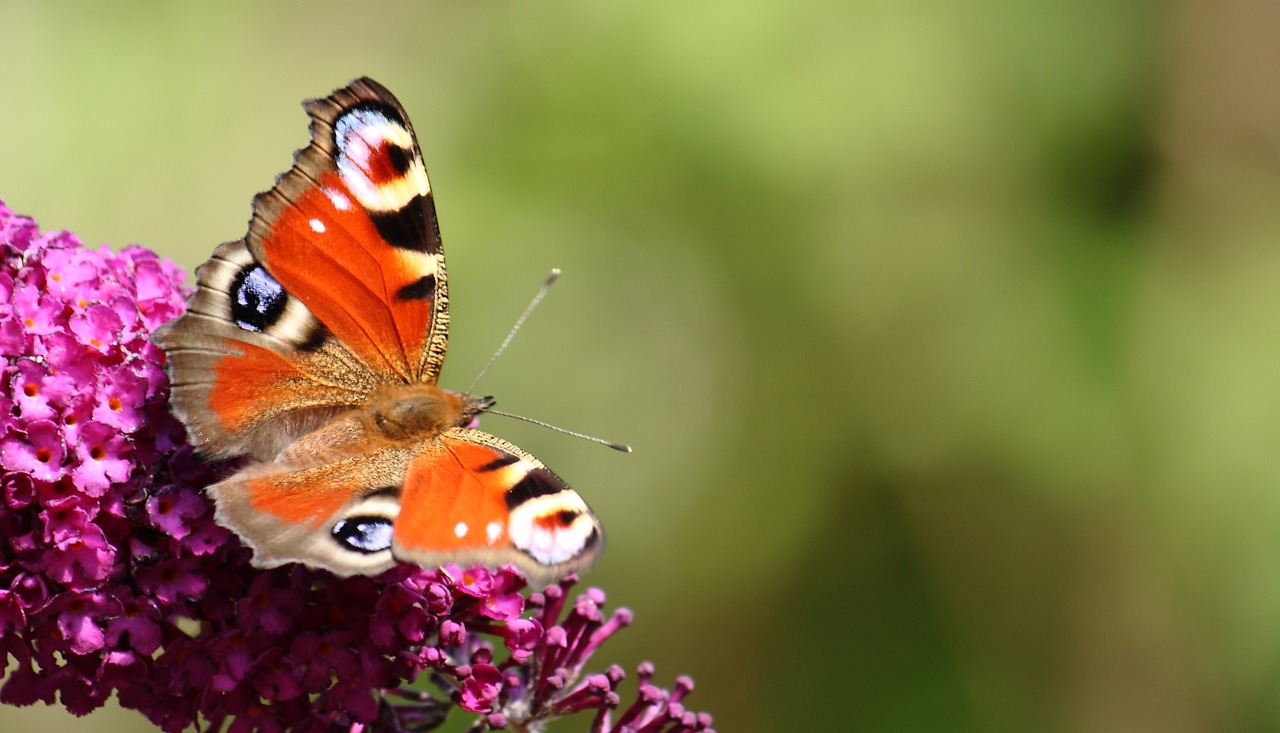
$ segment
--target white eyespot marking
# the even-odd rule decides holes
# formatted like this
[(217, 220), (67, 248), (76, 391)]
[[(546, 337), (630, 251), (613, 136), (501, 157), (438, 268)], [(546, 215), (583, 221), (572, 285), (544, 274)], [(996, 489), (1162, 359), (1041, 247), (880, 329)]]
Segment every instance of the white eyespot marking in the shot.
[(535, 497), (520, 504), (511, 510), (507, 531), (514, 545), (542, 564), (553, 565), (569, 561), (583, 553), (596, 534), (596, 521), (579, 495), (571, 491), (562, 492)]
[(325, 189), (325, 193), (338, 211), (348, 211), (351, 207), (351, 203), (349, 198), (339, 191), (335, 189)]
[[(375, 109), (357, 108), (348, 112), (337, 120), (334, 127), (336, 144), (339, 151), (336, 164), (343, 181), (361, 205), (375, 213), (389, 213), (401, 210), (416, 196), (425, 196), (431, 193), (426, 170), (409, 130)], [(394, 148), (396, 156), (411, 155), (405, 171), (391, 176), (388, 169), (395, 167), (390, 157)], [(401, 157), (396, 163), (404, 163)]]
[(493, 545), (501, 538), (503, 529), (501, 523), (497, 521), (492, 521), (487, 526), (487, 539), (489, 545)]
[(459, 538), (465, 537), (469, 529), (466, 523), (462, 522), (458, 522), (455, 526), (454, 531), (455, 535)]
[(313, 218), (309, 220), (309, 227), (316, 233), (324, 233), (326, 230), (324, 223), (318, 219)]

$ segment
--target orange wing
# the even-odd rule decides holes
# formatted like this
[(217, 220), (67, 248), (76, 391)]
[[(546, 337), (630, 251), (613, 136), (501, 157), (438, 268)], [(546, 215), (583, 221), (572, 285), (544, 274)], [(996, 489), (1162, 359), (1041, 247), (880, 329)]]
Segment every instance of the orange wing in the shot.
[(203, 454), (218, 458), (245, 455), (267, 461), (293, 440), (321, 426), (344, 408), (361, 405), (381, 382), (436, 382), (447, 345), (448, 300), (444, 258), (427, 174), (412, 128), (398, 100), (376, 82), (362, 78), (324, 98), (305, 103), (312, 118), (312, 140), (271, 190), (256, 197), (247, 238), (223, 245), (197, 270), (198, 286), (186, 315), (157, 331), (154, 338), (167, 352), (174, 410), (187, 426), (193, 441)]
[(407, 381), (436, 381), (447, 344), (447, 283), (438, 225), (425, 165), (409, 119), (394, 95), (372, 80), (362, 78), (324, 98), (304, 104), (312, 119), (312, 143), (297, 154), (295, 164), (269, 192), (257, 196), (247, 239), (248, 248), (286, 292), (300, 300), (315, 317), (373, 371)]
[(409, 463), (393, 537), (395, 557), (429, 567), (445, 563), (498, 565), (509, 563), (518, 566), (533, 583), (540, 586), (567, 573), (590, 568), (603, 548), (603, 532), (598, 520), (578, 494), (536, 459), (513, 445), (478, 430), (460, 428), (445, 432)]
[(600, 523), (578, 494), (532, 456), (497, 438), (474, 429), (452, 429), (412, 450), (389, 444), (361, 451), (369, 437), (358, 415), (334, 421), (293, 447), (280, 461), (253, 467), (209, 488), (217, 503), (218, 522), (236, 531), (254, 550), (254, 564), (269, 567), (297, 561), (344, 575), (379, 572), (403, 560), (430, 567), (451, 563), (496, 566), (510, 563), (520, 568), (534, 585), (543, 585), (568, 573), (590, 568), (604, 547)]

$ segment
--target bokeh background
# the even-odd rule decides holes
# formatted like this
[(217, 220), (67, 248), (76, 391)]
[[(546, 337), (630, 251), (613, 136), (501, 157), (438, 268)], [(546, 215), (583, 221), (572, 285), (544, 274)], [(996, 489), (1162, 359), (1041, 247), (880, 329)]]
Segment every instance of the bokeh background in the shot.
[[(664, 682), (683, 672), (698, 680), (690, 705), (713, 712), (720, 731), (1272, 731), (1280, 729), (1280, 78), (1280, 6), (1266, 0), (1066, 0), (565, 2), (0, 3), (0, 199), (49, 228), (72, 228), (90, 243), (141, 243), (192, 268), (245, 229), (250, 204), (308, 139), (301, 103), (367, 73), (392, 88), (412, 115), (432, 174), (449, 259), (454, 330), (444, 384), (466, 386), (552, 265), (566, 276), (484, 383), (506, 409), (635, 444), (631, 457), (496, 417), (485, 426), (537, 454), (586, 495), (609, 528), (609, 551), (588, 580), (635, 610), (638, 622), (596, 657), (602, 664), (653, 659)], [(80, 720), (40, 707), (0, 710), (0, 730), (146, 731), (136, 713), (109, 709)]]

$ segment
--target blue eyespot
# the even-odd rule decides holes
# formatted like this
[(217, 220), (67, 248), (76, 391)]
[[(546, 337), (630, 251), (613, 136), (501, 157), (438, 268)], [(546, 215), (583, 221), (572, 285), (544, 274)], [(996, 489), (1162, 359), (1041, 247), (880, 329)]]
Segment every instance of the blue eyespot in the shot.
[(380, 517), (355, 517), (338, 521), (332, 529), (332, 535), (341, 545), (353, 551), (365, 554), (372, 554), (389, 549), (392, 544), (393, 526), (390, 520)]
[(273, 325), (283, 313), (288, 298), (281, 285), (257, 264), (240, 271), (235, 277), (230, 288), (232, 320), (240, 327), (246, 330), (259, 332)]

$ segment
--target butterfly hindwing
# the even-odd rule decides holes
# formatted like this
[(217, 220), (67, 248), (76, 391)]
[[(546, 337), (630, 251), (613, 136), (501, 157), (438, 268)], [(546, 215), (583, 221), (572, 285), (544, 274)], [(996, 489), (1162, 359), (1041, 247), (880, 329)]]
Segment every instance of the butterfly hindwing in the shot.
[(254, 551), (253, 564), (266, 568), (296, 561), (327, 569), (339, 575), (372, 574), (389, 568), (395, 563), (391, 551), (391, 529), (399, 512), (400, 489), (412, 454), (409, 448), (378, 439), (360, 413), (353, 411), (295, 442), (275, 461), (250, 467), (209, 489), (216, 503), (218, 522), (236, 532)]
[[(430, 567), (446, 563), (518, 566), (535, 585), (591, 565), (604, 545), (601, 524), (579, 495), (535, 458), (506, 442), (477, 430), (458, 428), (409, 449), (386, 442), (362, 451), (344, 451), (344, 446), (371, 445), (368, 430), (355, 415), (335, 422), (293, 446), (283, 460), (248, 470), (213, 487), (220, 522), (243, 536), (254, 548), (256, 565), (271, 566), (298, 561), (343, 574), (379, 572), (399, 560)], [(323, 446), (323, 454), (308, 460), (310, 445)]]

